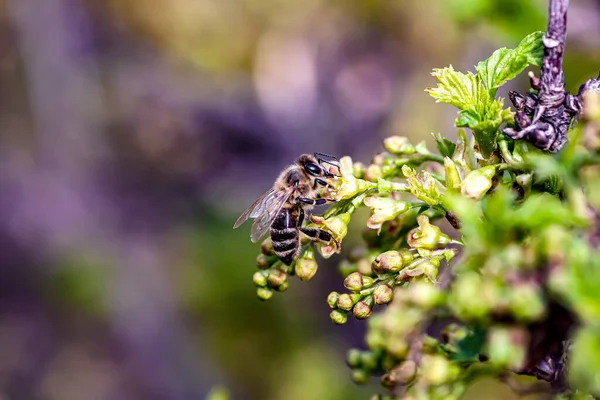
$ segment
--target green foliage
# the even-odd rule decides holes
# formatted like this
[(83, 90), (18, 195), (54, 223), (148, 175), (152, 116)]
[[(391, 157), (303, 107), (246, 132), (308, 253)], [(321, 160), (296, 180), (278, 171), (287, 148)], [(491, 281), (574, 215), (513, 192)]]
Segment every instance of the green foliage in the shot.
[(513, 123), (513, 115), (510, 109), (503, 109), (503, 99), (495, 99), (496, 90), (505, 83), (516, 76), (530, 65), (540, 65), (543, 52), (542, 40), (543, 32), (535, 32), (524, 38), (516, 48), (511, 50), (504, 48), (498, 49), (486, 60), (478, 63), (476, 67), (477, 75), (471, 72), (463, 73), (454, 70), (452, 66), (440, 69), (434, 69), (433, 75), (438, 79), (438, 87), (426, 90), (436, 101), (452, 105), (459, 109), (458, 117), (455, 122), (455, 126), (470, 128), (484, 158), (489, 158), (497, 146), (495, 138), (502, 123)]
[[(336, 242), (315, 245), (317, 252), (326, 258), (338, 253), (356, 209), (364, 207), (371, 211), (361, 245), (351, 251), (339, 269), (344, 278), (345, 293), (331, 292), (327, 298), (332, 322), (342, 325), (350, 318), (369, 321), (364, 350), (350, 349), (347, 359), (353, 381), (363, 384), (375, 375), (393, 394), (373, 398), (457, 399), (472, 382), (483, 376), (505, 377), (513, 372), (548, 381), (563, 398), (577, 398), (600, 393), (600, 252), (600, 215), (589, 197), (591, 188), (600, 183), (597, 171), (600, 166), (600, 100), (585, 102), (584, 122), (572, 131), (569, 144), (557, 156), (529, 148), (527, 144), (506, 139), (499, 132), (501, 124), (512, 122), (512, 111), (502, 108), (502, 100), (494, 98), (497, 88), (513, 78), (528, 65), (540, 65), (541, 32), (527, 36), (514, 50), (501, 49), (477, 66), (477, 74), (456, 72), (452, 67), (433, 70), (439, 87), (427, 90), (439, 102), (449, 103), (460, 109), (456, 124), (459, 128), (456, 142), (434, 135), (439, 154), (432, 153), (423, 142), (413, 146), (406, 138), (394, 136), (383, 141), (387, 151), (376, 155), (368, 166), (353, 162), (348, 156), (341, 159), (340, 178), (332, 182), (337, 202), (322, 216), (311, 215), (310, 224), (329, 231)], [(269, 239), (262, 244), (254, 280), (263, 301), (288, 288), (290, 276), (310, 281), (319, 266), (311, 243), (307, 243), (299, 258), (290, 266), (285, 266), (275, 257)], [(461, 127), (470, 127), (475, 140), (470, 141)], [(442, 229), (441, 220), (446, 219), (454, 229)], [(564, 370), (570, 386), (561, 385)]]

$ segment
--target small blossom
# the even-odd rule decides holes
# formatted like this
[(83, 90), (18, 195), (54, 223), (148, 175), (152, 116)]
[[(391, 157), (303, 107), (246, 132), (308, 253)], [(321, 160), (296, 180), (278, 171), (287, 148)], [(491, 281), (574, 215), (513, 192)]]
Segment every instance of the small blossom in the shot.
[(272, 246), (272, 242), (270, 237), (267, 237), (261, 244), (261, 253), (267, 256), (271, 256), (275, 254)]
[(430, 205), (436, 205), (440, 203), (441, 194), (443, 190), (443, 186), (426, 171), (421, 171), (419, 175), (417, 175), (416, 171), (407, 165), (403, 165), (402, 171), (407, 180), (410, 185), (410, 191), (414, 196)]
[(335, 199), (339, 201), (353, 197), (357, 194), (365, 191), (376, 186), (375, 184), (362, 179), (359, 179), (354, 176), (354, 166), (351, 157), (342, 157), (340, 160), (340, 171), (341, 175), (339, 188), (337, 190)]
[(267, 256), (263, 254), (259, 254), (256, 259), (256, 263), (258, 267), (258, 268), (264, 270), (264, 269), (268, 269), (271, 265)]
[(406, 263), (409, 258), (410, 254), (404, 254), (395, 250), (391, 250), (378, 255), (375, 259), (372, 265), (373, 271), (378, 274), (383, 274), (391, 272), (396, 272), (400, 270)]
[(459, 371), (457, 366), (450, 363), (450, 361), (442, 356), (438, 355), (426, 355), (428, 354), (422, 356), (421, 364), (422, 376), (425, 382), (434, 386), (440, 385), (449, 381), (455, 378)]
[(308, 281), (312, 279), (315, 275), (318, 269), (318, 265), (315, 259), (315, 255), (312, 246), (309, 246), (297, 260), (295, 266), (295, 273), (300, 279), (304, 281)]
[(496, 165), (492, 165), (484, 167), (472, 171), (467, 175), (461, 184), (461, 194), (468, 198), (479, 200), (488, 192), (492, 185), (492, 179), (496, 173)]
[(352, 372), (352, 380), (357, 384), (365, 384), (369, 379), (370, 375), (366, 370), (362, 369), (354, 369)]
[(383, 168), (381, 165), (375, 164), (370, 164), (366, 169), (364, 175), (365, 180), (372, 182), (377, 182), (377, 180), (383, 177)]
[(510, 368), (516, 370), (521, 369), (526, 359), (526, 355), (529, 342), (529, 336), (527, 331), (521, 327), (513, 327), (497, 326), (491, 328), (488, 334), (487, 344), (490, 360), (493, 364)]
[(364, 204), (368, 207), (373, 209), (373, 213), (367, 222), (367, 226), (372, 229), (380, 230), (383, 223), (395, 219), (400, 214), (406, 212), (409, 208), (408, 202), (400, 200), (396, 200), (391, 198), (385, 198), (372, 196), (364, 198)]
[(430, 224), (429, 219), (426, 215), (419, 215), (417, 218), (418, 227), (409, 232), (407, 240), (409, 245), (413, 248), (432, 250), (450, 243), (451, 239), (445, 234), (435, 225)]
[(350, 311), (353, 307), (360, 299), (361, 296), (357, 294), (350, 294), (344, 293), (339, 296), (337, 303), (337, 307), (341, 310), (346, 311)]
[(348, 366), (352, 368), (356, 368), (360, 366), (362, 362), (362, 353), (359, 349), (351, 348), (347, 353), (346, 362)]
[(407, 155), (414, 154), (415, 150), (414, 146), (410, 143), (408, 138), (400, 136), (392, 136), (384, 139), (384, 147), (389, 151), (394, 154), (399, 155)]

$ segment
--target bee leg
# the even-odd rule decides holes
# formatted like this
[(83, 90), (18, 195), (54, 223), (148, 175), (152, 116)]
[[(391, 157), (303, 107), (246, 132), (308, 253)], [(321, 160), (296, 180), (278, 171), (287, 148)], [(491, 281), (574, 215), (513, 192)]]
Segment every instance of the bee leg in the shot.
[(298, 198), (297, 200), (303, 203), (313, 205), (321, 205), (325, 204), (329, 202), (333, 202), (336, 201), (332, 199), (320, 198), (316, 199), (304, 198)]
[(339, 247), (339, 243), (334, 239), (330, 233), (324, 230), (319, 228), (305, 227), (299, 227), (300, 231), (305, 235), (311, 239), (312, 241), (319, 242), (329, 243), (334, 242), (337, 247)]

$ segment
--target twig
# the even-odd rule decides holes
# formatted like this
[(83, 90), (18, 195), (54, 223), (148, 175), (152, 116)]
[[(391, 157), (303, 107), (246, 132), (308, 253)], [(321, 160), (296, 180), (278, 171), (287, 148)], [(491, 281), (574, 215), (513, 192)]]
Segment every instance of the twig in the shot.
[(564, 74), (562, 68), (562, 61), (566, 36), (568, 0), (549, 0), (549, 15), (547, 31), (543, 39), (544, 52), (539, 80), (533, 73), (529, 73), (531, 86), (538, 94), (528, 93), (524, 96), (514, 91), (509, 92), (509, 96), (517, 111), (515, 118), (515, 128), (506, 128), (502, 131), (508, 136), (516, 140), (524, 139), (530, 142), (538, 148), (552, 152), (556, 152), (563, 148), (567, 140), (567, 131), (573, 119), (582, 109), (583, 93), (589, 90), (600, 90), (600, 76), (590, 79), (580, 86), (578, 94), (574, 96), (565, 91)]

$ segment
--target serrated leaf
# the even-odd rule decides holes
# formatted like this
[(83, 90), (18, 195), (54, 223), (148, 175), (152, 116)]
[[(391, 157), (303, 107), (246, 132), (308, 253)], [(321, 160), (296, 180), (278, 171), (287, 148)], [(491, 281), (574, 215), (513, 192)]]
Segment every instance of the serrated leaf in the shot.
[(470, 72), (466, 74), (453, 70), (455, 69), (451, 66), (445, 68), (433, 70), (432, 75), (437, 78), (439, 82), (437, 88), (429, 88), (425, 90), (437, 101), (453, 105), (461, 110), (470, 109), (476, 110), (478, 107), (478, 95), (480, 84), (476, 75)]
[(503, 48), (497, 50), (486, 60), (478, 63), (476, 67), (479, 76), (487, 89), (495, 93), (496, 89), (515, 77), (525, 69), (528, 65), (540, 65), (543, 53), (542, 32), (536, 32), (526, 36), (514, 50)]
[(436, 145), (439, 152), (443, 157), (452, 157), (456, 148), (456, 144), (453, 142), (441, 136), (441, 134), (436, 135), (432, 133), (432, 135), (436, 141)]

